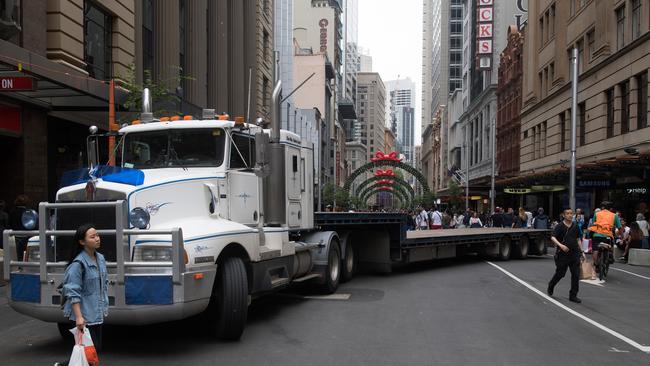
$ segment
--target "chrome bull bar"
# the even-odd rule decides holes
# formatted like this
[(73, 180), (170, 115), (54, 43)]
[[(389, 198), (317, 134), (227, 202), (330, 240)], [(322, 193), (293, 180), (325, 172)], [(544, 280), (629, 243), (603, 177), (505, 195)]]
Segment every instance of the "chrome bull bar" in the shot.
[[(4, 280), (11, 281), (11, 267), (37, 267), (39, 271), (39, 280), (42, 285), (48, 283), (48, 269), (63, 268), (67, 267), (67, 262), (47, 262), (47, 236), (74, 236), (75, 230), (48, 230), (49, 210), (58, 209), (114, 207), (116, 218), (116, 228), (107, 230), (97, 230), (99, 235), (115, 235), (116, 250), (116, 262), (107, 262), (107, 268), (115, 268), (115, 306), (125, 306), (125, 292), (124, 292), (126, 269), (135, 267), (146, 268), (154, 267), (158, 268), (171, 267), (173, 284), (182, 286), (185, 269), (185, 260), (182, 231), (181, 227), (167, 230), (149, 230), (129, 229), (127, 221), (127, 205), (125, 200), (109, 202), (50, 203), (44, 202), (39, 204), (39, 230), (20, 231), (6, 230), (2, 233), (5, 245), (4, 252)], [(157, 262), (130, 261), (130, 252), (129, 241), (125, 236), (150, 236), (152, 235), (171, 235), (172, 240), (172, 260)], [(15, 236), (39, 236), (39, 242), (40, 258), (38, 262), (26, 262), (17, 258)]]

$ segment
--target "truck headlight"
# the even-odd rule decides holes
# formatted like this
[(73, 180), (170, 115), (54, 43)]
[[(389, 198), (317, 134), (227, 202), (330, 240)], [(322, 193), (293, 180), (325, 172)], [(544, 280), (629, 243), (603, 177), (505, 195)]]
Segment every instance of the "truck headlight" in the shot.
[(25, 261), (30, 262), (39, 262), (40, 260), (40, 247), (38, 246), (28, 246), (26, 250), (26, 256)]
[(38, 214), (35, 210), (29, 209), (23, 213), (21, 218), (21, 222), (23, 226), (26, 230), (33, 230), (37, 228), (39, 219)]
[(129, 216), (129, 222), (135, 227), (139, 229), (146, 229), (149, 225), (150, 220), (150, 216), (148, 212), (144, 209), (140, 207), (136, 207), (130, 211)]
[(171, 248), (141, 248), (140, 259), (146, 262), (148, 261), (163, 262), (171, 261), (172, 257)]

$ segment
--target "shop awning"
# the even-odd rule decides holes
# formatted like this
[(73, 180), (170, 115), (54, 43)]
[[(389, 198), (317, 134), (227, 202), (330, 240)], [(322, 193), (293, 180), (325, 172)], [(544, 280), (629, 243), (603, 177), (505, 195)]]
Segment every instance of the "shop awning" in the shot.
[[(637, 155), (622, 155), (612, 158), (604, 159), (576, 165), (576, 170), (579, 180), (581, 176), (588, 177), (600, 177), (604, 179), (609, 179), (612, 177), (619, 178), (631, 174), (640, 173), (650, 167), (650, 149), (642, 151), (639, 151)], [(563, 166), (545, 171), (532, 173), (504, 179), (496, 179), (496, 185), (500, 187), (523, 187), (535, 185), (563, 184), (567, 182), (570, 172), (569, 166)]]
[[(105, 129), (108, 123), (108, 107), (109, 91), (108, 82), (91, 78), (80, 72), (76, 72), (71, 68), (52, 61), (45, 57), (29, 51), (9, 42), (0, 40), (0, 76), (9, 77), (13, 76), (20, 77), (30, 76), (34, 81), (34, 89), (30, 91), (10, 91), (0, 92), (0, 96), (6, 97), (48, 110), (48, 115), (87, 125), (95, 124)], [(127, 95), (125, 90), (116, 88), (115, 93), (116, 106), (124, 101)]]

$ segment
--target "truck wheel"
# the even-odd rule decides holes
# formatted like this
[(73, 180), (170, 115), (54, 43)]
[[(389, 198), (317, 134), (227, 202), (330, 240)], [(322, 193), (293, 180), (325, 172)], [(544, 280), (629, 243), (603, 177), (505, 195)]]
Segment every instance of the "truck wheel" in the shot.
[(341, 281), (346, 282), (350, 281), (353, 277), (356, 271), (357, 267), (357, 261), (356, 254), (353, 246), (349, 239), (345, 249), (345, 257), (341, 264)]
[(545, 251), (546, 243), (546, 239), (542, 237), (539, 237), (535, 239), (535, 251), (537, 255), (544, 255)]
[(516, 257), (519, 259), (526, 259), (528, 255), (529, 249), (529, 240), (527, 236), (521, 236), (516, 246)]
[(320, 289), (322, 293), (330, 294), (335, 293), (337, 289), (339, 284), (341, 272), (341, 258), (339, 244), (336, 240), (331, 243), (328, 255), (328, 263), (324, 273), (325, 277), (325, 282), (321, 285)]
[(511, 241), (510, 237), (505, 236), (500, 239), (499, 243), (498, 260), (503, 261), (507, 261), (510, 259), (511, 253)]
[(72, 334), (69, 330), (73, 328), (75, 326), (74, 323), (57, 323), (57, 327), (61, 337), (66, 344), (74, 344), (74, 338)]
[(235, 257), (231, 257), (225, 259), (221, 264), (217, 275), (215, 293), (216, 296), (214, 309), (216, 321), (216, 336), (222, 340), (233, 341), (240, 339), (246, 324), (248, 308), (248, 284), (246, 270), (245, 266), (241, 258)]

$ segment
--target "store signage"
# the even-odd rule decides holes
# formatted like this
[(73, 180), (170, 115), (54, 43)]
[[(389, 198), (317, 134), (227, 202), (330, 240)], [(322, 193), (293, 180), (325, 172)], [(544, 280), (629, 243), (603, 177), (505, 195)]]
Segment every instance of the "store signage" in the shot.
[(494, 4), (493, 0), (478, 0), (477, 31), (477, 55), (478, 53), (477, 62), (478, 68), (482, 70), (490, 70), (492, 67), (493, 39)]
[(0, 116), (3, 116), (0, 119), (0, 133), (5, 132), (11, 135), (18, 135), (22, 132), (21, 119), (21, 109), (18, 107), (0, 104)]
[(33, 78), (29, 77), (0, 77), (0, 91), (29, 91), (34, 89), (33, 82)]
[(540, 192), (549, 192), (562, 191), (566, 189), (566, 187), (562, 185), (539, 185), (535, 186), (530, 187), (533, 191)]
[(514, 15), (518, 29), (519, 30), (521, 31), (523, 27), (527, 24), (527, 14), (528, 10), (527, 9), (524, 5), (524, 3), (527, 3), (527, 0), (517, 0), (516, 6), (518, 11), (522, 13), (520, 14), (516, 14)]
[(329, 23), (327, 19), (324, 18), (319, 21), (320, 31), (320, 51), (323, 53), (327, 52), (327, 27)]
[(577, 180), (577, 187), (582, 188), (606, 188), (613, 187), (614, 185), (613, 181), (609, 180), (587, 179)]
[(531, 192), (532, 190), (528, 188), (505, 188), (504, 191), (504, 193), (513, 194), (526, 194)]
[(475, 201), (481, 200), (483, 198), (480, 196), (472, 196), (471, 195), (470, 200)]

